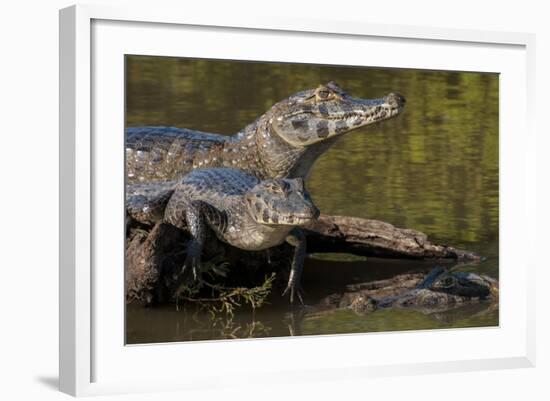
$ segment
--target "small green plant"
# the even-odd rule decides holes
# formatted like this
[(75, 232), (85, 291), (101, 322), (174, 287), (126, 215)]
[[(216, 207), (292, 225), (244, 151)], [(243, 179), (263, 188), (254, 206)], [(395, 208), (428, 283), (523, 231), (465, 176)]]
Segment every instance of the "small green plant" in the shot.
[[(272, 286), (276, 276), (275, 272), (265, 278), (261, 285), (249, 288), (247, 287), (229, 287), (213, 282), (220, 277), (227, 277), (228, 269), (228, 263), (217, 264), (213, 261), (204, 263), (201, 267), (201, 271), (197, 276), (195, 280), (182, 282), (176, 292), (176, 306), (178, 309), (180, 300), (196, 304), (201, 308), (207, 310), (213, 318), (220, 315), (224, 315), (231, 319), (234, 315), (235, 310), (244, 305), (248, 305), (254, 310), (265, 304), (271, 292)], [(203, 293), (210, 291), (210, 296), (204, 296)]]

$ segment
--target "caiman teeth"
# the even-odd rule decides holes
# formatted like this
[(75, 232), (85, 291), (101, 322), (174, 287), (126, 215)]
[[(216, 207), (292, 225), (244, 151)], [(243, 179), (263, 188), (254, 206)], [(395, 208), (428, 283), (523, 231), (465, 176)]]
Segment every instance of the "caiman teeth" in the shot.
[(373, 110), (368, 111), (364, 112), (360, 112), (346, 113), (342, 115), (330, 116), (317, 116), (328, 120), (337, 121), (342, 121), (373, 118), (379, 117), (381, 118), (390, 117), (399, 114), (403, 107), (397, 107), (383, 108), (377, 112)]
[(309, 112), (300, 112), (294, 113), (284, 116), (278, 117), (278, 120), (289, 119), (298, 115), (307, 114), (313, 114), (317, 118), (334, 121), (343, 121), (353, 119), (363, 118), (365, 119), (370, 118), (374, 118), (378, 116), (384, 118), (384, 117), (393, 116), (397, 114), (401, 111), (403, 107), (392, 107), (388, 108), (382, 108), (382, 112), (379, 111), (378, 113), (373, 110), (368, 111), (364, 112), (357, 112), (347, 113), (340, 115), (323, 115), (315, 113)]
[(331, 116), (323, 117), (329, 120), (334, 120), (338, 121), (351, 120), (351, 119), (355, 120), (355, 119), (368, 117), (368, 115), (366, 114), (345, 114), (341, 116)]
[(296, 224), (300, 224), (309, 222), (313, 220), (314, 219), (313, 216), (297, 216), (295, 215), (293, 219), (295, 225)]

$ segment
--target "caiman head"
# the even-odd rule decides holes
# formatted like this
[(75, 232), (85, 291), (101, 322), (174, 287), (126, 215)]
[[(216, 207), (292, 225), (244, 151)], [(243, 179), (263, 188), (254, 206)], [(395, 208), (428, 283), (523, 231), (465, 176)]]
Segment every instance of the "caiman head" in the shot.
[(289, 144), (295, 147), (304, 147), (341, 135), (354, 129), (376, 123), (396, 116), (402, 111), (405, 104), (405, 98), (397, 93), (391, 93), (381, 99), (362, 99), (352, 97), (332, 81), (313, 90), (308, 90), (295, 94), (288, 99), (274, 106), (270, 122), (272, 131)]
[(278, 225), (299, 226), (304, 225), (319, 217), (320, 212), (313, 203), (308, 192), (304, 188), (304, 184), (301, 178), (295, 179), (270, 179), (262, 181), (246, 193), (245, 197), (248, 210), (253, 219), (258, 223), (268, 225)]
[(440, 308), (446, 308), (466, 302), (474, 300), (487, 300), (494, 301), (498, 300), (498, 281), (485, 275), (480, 275), (473, 273), (455, 271), (441, 267), (435, 267), (428, 274), (418, 285), (412, 289), (401, 294), (374, 299), (372, 302), (377, 308), (381, 308), (394, 306), (420, 308), (428, 308), (434, 310)]
[(418, 285), (417, 289), (427, 289), (436, 292), (440, 292), (461, 297), (474, 298), (498, 298), (498, 282), (494, 279), (484, 275), (478, 275), (474, 273), (453, 271), (447, 270), (441, 267), (436, 267), (430, 272), (422, 282)]

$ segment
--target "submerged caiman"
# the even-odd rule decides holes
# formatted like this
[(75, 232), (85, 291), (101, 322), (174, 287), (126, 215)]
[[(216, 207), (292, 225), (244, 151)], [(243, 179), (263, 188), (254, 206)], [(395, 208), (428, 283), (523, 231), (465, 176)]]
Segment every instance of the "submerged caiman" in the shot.
[(394, 117), (402, 111), (405, 104), (405, 98), (396, 92), (379, 99), (362, 99), (352, 97), (332, 81), (317, 88), (299, 92), (278, 103), (255, 121), (233, 136), (227, 136), (171, 127), (133, 127), (126, 129), (126, 166), (128, 183), (178, 179), (195, 168), (227, 167), (239, 169), (260, 179), (273, 178), (306, 178), (316, 159), (327, 150), (344, 134), (352, 130)]
[(188, 242), (182, 278), (186, 270), (190, 270), (196, 278), (199, 271), (202, 253), (209, 232), (213, 232), (219, 240), (244, 250), (255, 251), (271, 248), (286, 242), (294, 247), (291, 269), (287, 287), (283, 295), (288, 293), (292, 303), (296, 294), (302, 302), (300, 290), (300, 281), (306, 250), (306, 239), (299, 227), (309, 223), (320, 215), (305, 189), (301, 178), (260, 180), (240, 170), (224, 168), (211, 168), (192, 171), (181, 180), (144, 184), (130, 184), (127, 189), (127, 210), (130, 216), (140, 221), (154, 223), (161, 220), (179, 228), (187, 227), (192, 239)]
[(347, 308), (359, 313), (365, 313), (381, 308), (410, 308), (422, 310), (442, 310), (473, 302), (494, 301), (498, 300), (498, 281), (490, 277), (469, 272), (455, 271), (438, 266), (432, 269), (427, 275), (420, 273), (402, 274), (389, 279), (375, 281), (364, 283), (348, 285), (345, 292), (333, 294), (323, 299), (320, 304), (322, 309)]

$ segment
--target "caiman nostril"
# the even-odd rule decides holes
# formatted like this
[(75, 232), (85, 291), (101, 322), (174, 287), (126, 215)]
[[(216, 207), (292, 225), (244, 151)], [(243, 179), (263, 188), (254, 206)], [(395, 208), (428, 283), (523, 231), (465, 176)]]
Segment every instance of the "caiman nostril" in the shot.
[(317, 220), (320, 215), (320, 211), (319, 209), (315, 207), (312, 211), (312, 218)]
[(402, 94), (395, 92), (391, 92), (386, 98), (387, 102), (391, 104), (392, 103), (394, 103), (401, 107), (405, 105), (406, 101), (405, 97), (401, 95)]

